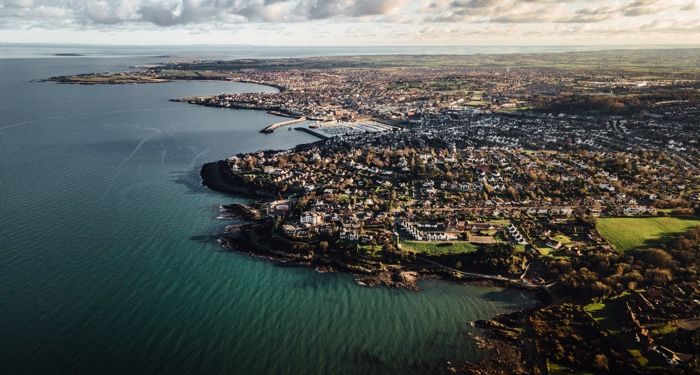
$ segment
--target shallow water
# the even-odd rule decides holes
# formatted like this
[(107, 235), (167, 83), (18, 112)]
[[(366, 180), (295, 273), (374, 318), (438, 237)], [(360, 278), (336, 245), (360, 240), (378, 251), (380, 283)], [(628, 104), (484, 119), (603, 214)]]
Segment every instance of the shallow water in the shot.
[(480, 355), (465, 333), (472, 331), (467, 322), (528, 305), (533, 300), (519, 291), (458, 285), (442, 282), (424, 282), (420, 293), (357, 286), (347, 274), (319, 274), (304, 268), (288, 268), (240, 254), (227, 253), (206, 238), (219, 232), (225, 223), (215, 220), (218, 205), (237, 200), (202, 188), (197, 171), (201, 164), (237, 153), (265, 149), (281, 149), (316, 140), (307, 133), (280, 131), (268, 136), (257, 131), (278, 119), (264, 112), (213, 109), (166, 101), (173, 97), (275, 89), (255, 85), (217, 82), (184, 82), (148, 85), (95, 86), (63, 85), (30, 81), (60, 74), (127, 69), (132, 65), (155, 62), (148, 58), (64, 58), (0, 59), (0, 347), (0, 373), (126, 374), (131, 373), (207, 374), (304, 373), (420, 373), (445, 360), (475, 359)]

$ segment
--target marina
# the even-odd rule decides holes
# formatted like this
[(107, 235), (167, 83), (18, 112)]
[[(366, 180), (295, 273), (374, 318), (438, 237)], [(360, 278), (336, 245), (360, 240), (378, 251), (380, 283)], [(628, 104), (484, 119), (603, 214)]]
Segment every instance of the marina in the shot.
[(307, 123), (295, 128), (295, 130), (300, 130), (318, 137), (322, 139), (327, 139), (335, 137), (355, 134), (370, 133), (377, 133), (393, 131), (399, 128), (392, 126), (369, 120), (351, 122), (345, 121), (318, 121)]

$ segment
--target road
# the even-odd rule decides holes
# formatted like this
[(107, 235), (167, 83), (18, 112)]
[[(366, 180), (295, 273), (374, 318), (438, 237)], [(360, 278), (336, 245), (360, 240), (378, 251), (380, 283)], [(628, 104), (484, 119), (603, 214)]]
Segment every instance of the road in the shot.
[(444, 265), (428, 259), (416, 256), (416, 259), (423, 261), (447, 270), (467, 277), (488, 280), (503, 282), (529, 289), (536, 289), (545, 288), (552, 285), (544, 285), (534, 284), (528, 281), (523, 278), (509, 278), (498, 275), (494, 275), (484, 274), (478, 273), (466, 272), (450, 267)]

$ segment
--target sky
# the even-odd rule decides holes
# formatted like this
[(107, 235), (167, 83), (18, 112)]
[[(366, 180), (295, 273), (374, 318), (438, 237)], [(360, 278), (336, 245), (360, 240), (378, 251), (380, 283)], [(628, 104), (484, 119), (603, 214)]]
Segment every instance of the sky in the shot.
[(0, 0), (0, 42), (13, 43), (146, 44), (323, 45), (449, 45), (661, 45), (700, 44), (700, 0), (617, 0), (607, 1), (585, 0)]

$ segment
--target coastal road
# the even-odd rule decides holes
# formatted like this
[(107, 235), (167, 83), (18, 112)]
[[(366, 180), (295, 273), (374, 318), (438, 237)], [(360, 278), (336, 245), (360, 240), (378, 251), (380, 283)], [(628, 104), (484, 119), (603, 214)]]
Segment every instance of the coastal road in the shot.
[(416, 256), (418, 257), (415, 258), (423, 261), (463, 276), (488, 280), (504, 282), (520, 286), (525, 288), (532, 289), (538, 289), (547, 286), (535, 284), (523, 279), (519, 279), (509, 278), (498, 275), (492, 275), (468, 272), (466, 272), (450, 267), (444, 265), (428, 259)]

